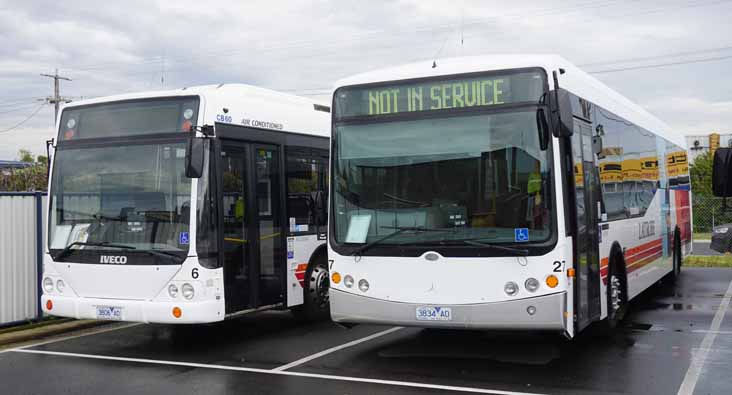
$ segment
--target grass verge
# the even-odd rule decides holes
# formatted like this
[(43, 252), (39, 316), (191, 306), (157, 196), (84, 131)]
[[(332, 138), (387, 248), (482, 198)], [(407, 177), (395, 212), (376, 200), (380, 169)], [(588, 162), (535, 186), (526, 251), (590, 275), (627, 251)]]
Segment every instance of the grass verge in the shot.
[(684, 259), (683, 266), (688, 267), (728, 267), (732, 268), (732, 255), (724, 255), (720, 256), (689, 256)]
[(693, 234), (693, 240), (711, 240), (712, 233), (702, 233), (696, 232), (694, 233)]

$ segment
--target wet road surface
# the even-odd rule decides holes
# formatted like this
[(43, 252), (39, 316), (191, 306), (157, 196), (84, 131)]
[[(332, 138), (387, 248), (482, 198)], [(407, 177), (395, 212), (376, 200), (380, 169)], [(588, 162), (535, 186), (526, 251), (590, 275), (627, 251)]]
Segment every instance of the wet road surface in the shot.
[(609, 336), (598, 330), (586, 331), (570, 342), (548, 335), (429, 330), (363, 325), (348, 330), (328, 322), (306, 324), (297, 321), (287, 312), (265, 312), (214, 325), (183, 327), (159, 325), (136, 325), (25, 348), (0, 352), (0, 392), (7, 393), (260, 393), (283, 394), (320, 393), (360, 394), (365, 393), (443, 393), (447, 392), (520, 393), (610, 393), (673, 394), (685, 391), (700, 394), (732, 394), (732, 321), (729, 303), (732, 280), (732, 269), (685, 268), (676, 289), (668, 285), (656, 286), (634, 300), (624, 325)]

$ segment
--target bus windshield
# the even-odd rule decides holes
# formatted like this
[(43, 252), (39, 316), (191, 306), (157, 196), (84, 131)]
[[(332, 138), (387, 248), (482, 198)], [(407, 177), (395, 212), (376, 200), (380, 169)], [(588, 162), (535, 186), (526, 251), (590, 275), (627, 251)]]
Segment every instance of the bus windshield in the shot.
[(105, 244), (127, 246), (134, 250), (161, 250), (185, 255), (188, 250), (191, 189), (191, 179), (185, 178), (185, 142), (177, 142), (125, 145), (116, 144), (99, 147), (60, 147), (55, 158), (50, 196), (51, 200), (49, 242), (51, 251), (62, 250), (76, 242), (75, 250), (106, 250)]
[[(336, 123), (334, 162), (334, 212), (331, 216), (334, 226), (336, 243), (359, 244), (374, 242), (393, 245), (469, 245), (476, 241), (490, 243), (533, 243), (547, 240), (551, 236), (550, 193), (550, 150), (541, 151), (538, 139), (536, 106), (524, 106), (507, 111), (457, 112), (428, 117), (414, 117), (389, 121)], [(384, 237), (396, 232), (400, 233), (392, 237)]]

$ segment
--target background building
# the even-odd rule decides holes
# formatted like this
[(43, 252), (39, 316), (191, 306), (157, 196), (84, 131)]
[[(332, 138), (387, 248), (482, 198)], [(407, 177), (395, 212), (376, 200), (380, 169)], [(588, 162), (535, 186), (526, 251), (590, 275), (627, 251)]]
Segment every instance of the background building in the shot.
[(694, 161), (698, 155), (709, 152), (711, 148), (724, 147), (732, 147), (732, 133), (726, 133), (722, 134), (713, 132), (705, 135), (690, 135), (686, 136), (689, 154), (689, 163), (693, 164)]

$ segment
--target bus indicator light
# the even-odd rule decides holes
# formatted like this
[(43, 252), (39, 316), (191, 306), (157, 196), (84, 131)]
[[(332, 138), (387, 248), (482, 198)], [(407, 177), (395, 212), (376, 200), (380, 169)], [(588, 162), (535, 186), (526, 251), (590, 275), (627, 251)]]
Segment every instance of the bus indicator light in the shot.
[(48, 301), (47, 299), (46, 305), (46, 309), (50, 311), (51, 310), (53, 309), (53, 302), (49, 299)]
[(178, 307), (174, 307), (172, 311), (173, 316), (176, 318), (180, 318), (182, 315), (182, 310)]
[(558, 281), (559, 282), (557, 277), (553, 275), (549, 275), (546, 279), (546, 283), (550, 288), (554, 288), (558, 285)]
[(570, 278), (574, 278), (575, 276), (575, 269), (573, 268), (569, 268), (567, 271), (567, 276)]
[(334, 282), (332, 283), (339, 284), (341, 281), (341, 276), (338, 272), (334, 272), (331, 277), (331, 280)]
[(191, 121), (187, 120), (183, 122), (181, 126), (181, 131), (184, 132), (189, 132), (191, 131), (192, 125)]

